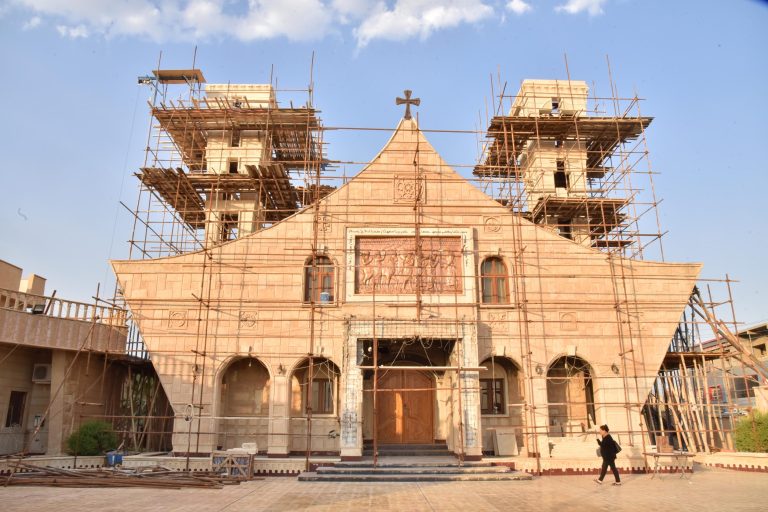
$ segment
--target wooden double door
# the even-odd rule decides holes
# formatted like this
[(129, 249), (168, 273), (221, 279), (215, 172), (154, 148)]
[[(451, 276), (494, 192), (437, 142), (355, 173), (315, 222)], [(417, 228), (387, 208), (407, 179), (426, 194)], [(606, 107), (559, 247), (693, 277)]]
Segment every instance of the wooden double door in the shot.
[(434, 379), (421, 371), (405, 370), (385, 370), (379, 377), (378, 389), (383, 391), (377, 394), (377, 432), (378, 442), (384, 444), (411, 444), (432, 443), (434, 439)]

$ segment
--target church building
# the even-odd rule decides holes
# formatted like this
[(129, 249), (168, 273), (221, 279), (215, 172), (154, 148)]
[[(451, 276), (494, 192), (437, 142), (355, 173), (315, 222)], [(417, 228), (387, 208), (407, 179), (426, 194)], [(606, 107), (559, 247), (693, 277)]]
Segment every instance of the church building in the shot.
[(411, 111), (418, 103), (407, 90), (404, 115), (381, 150), (353, 178), (323, 181), (328, 165), (320, 124), (313, 107), (280, 107), (272, 85), (207, 85), (200, 70), (158, 71), (151, 77), (156, 88), (193, 83), (190, 99), (155, 102), (151, 110), (159, 141), (138, 176), (147, 199), (159, 205), (134, 232), (131, 259), (112, 262), (119, 286), (174, 411), (173, 449), (176, 454), (205, 454), (253, 443), (270, 458), (310, 453), (355, 460), (393, 446), (438, 447), (470, 462), (495, 452), (544, 459), (587, 437), (594, 457), (593, 431), (607, 423), (628, 452), (642, 453), (651, 440), (642, 409), (698, 276), (700, 264), (646, 260), (630, 219), (635, 196), (617, 184), (632, 146), (651, 122), (649, 117), (593, 114), (585, 81), (526, 80), (510, 108), (490, 122), (483, 160), (474, 167), (474, 176), (510, 186), (503, 199), (443, 161)]

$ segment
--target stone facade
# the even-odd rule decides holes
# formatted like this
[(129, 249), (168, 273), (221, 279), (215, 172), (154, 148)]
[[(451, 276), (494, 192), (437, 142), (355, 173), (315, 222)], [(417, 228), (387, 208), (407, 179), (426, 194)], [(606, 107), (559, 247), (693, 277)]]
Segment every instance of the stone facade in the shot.
[[(517, 216), (466, 181), (442, 160), (413, 121), (403, 119), (382, 151), (354, 178), (316, 204), (261, 231), (194, 253), (152, 260), (111, 262), (127, 302), (138, 324), (176, 416), (173, 440), (175, 452), (205, 453), (237, 446), (244, 437), (251, 437), (263, 452), (278, 457), (305, 450), (310, 427), (311, 450), (358, 458), (373, 432), (371, 380), (369, 349), (374, 339), (392, 349), (389, 357), (405, 366), (422, 366), (435, 384), (433, 412), (434, 440), (444, 440), (453, 451), (474, 459), (493, 448), (489, 429), (517, 428), (520, 448), (530, 454), (549, 454), (551, 440), (607, 422), (625, 444), (640, 443), (640, 411), (701, 267), (697, 264), (677, 264), (621, 259), (560, 236)], [(557, 403), (547, 385), (557, 370), (569, 372), (577, 361), (594, 403), (590, 408), (561, 420), (550, 417)], [(265, 404), (234, 417), (222, 409), (245, 374), (259, 382), (250, 399)], [(481, 388), (497, 378), (502, 404), (490, 411)], [(321, 295), (308, 301), (307, 282), (316, 271), (326, 276)], [(315, 366), (312, 370), (330, 382), (314, 384), (305, 380), (309, 353)], [(417, 240), (427, 249), (403, 270)], [(490, 260), (505, 273), (482, 276)], [(308, 421), (305, 399), (312, 394), (312, 422)], [(231, 422), (239, 422), (241, 435), (230, 438)], [(495, 286), (496, 300), (485, 300), (488, 286)], [(370, 257), (378, 242), (380, 263), (373, 264)], [(331, 404), (324, 403), (323, 392), (331, 393)]]

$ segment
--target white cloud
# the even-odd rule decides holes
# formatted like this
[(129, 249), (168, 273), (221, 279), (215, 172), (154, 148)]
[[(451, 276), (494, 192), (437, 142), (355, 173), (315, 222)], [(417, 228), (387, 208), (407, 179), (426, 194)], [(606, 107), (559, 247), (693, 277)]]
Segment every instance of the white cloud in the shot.
[(363, 19), (375, 9), (378, 3), (374, 0), (331, 0), (331, 6), (338, 16), (339, 22), (342, 24), (346, 24)]
[(521, 15), (531, 10), (532, 9), (531, 5), (527, 3), (523, 0), (510, 0), (506, 5), (506, 9), (515, 13), (516, 14)]
[[(321, 38), (349, 24), (361, 48), (374, 39), (401, 40), (412, 38), (426, 38), (436, 31), (486, 19), (494, 13), (494, 9), (483, 0), (113, 0), (9, 0), (11, 8), (32, 16), (24, 27), (29, 29), (49, 21), (63, 37), (76, 38), (93, 36), (112, 37), (138, 37), (159, 42), (174, 41), (194, 41), (232, 38), (245, 41), (283, 37), (293, 40), (311, 40)], [(523, 12), (531, 7), (523, 0), (509, 0), (508, 8), (514, 12)]]
[(246, 41), (284, 36), (294, 40), (310, 40), (320, 38), (326, 34), (332, 22), (332, 16), (330, 10), (319, 0), (270, 0), (266, 1), (250, 0), (248, 13), (246, 17), (234, 21), (235, 29), (235, 35), (241, 40)]
[(485, 4), (480, 0), (453, 0), (440, 3), (427, 0), (397, 0), (394, 6), (390, 9), (382, 2), (377, 6), (376, 10), (361, 23), (354, 32), (360, 47), (366, 46), (373, 39), (402, 40), (414, 37), (427, 38), (435, 31), (442, 29), (455, 27), (463, 23), (474, 23), (489, 17), (493, 14), (493, 8)]
[(577, 14), (586, 11), (592, 16), (603, 14), (602, 6), (606, 3), (607, 0), (568, 0), (565, 4), (555, 7), (556, 12), (566, 12), (572, 14)]
[(36, 16), (34, 16), (22, 25), (22, 29), (25, 30), (29, 30), (33, 29), (37, 27), (41, 24), (42, 21), (40, 17)]
[(70, 39), (84, 38), (88, 37), (88, 30), (84, 25), (72, 26), (57, 25), (56, 29), (62, 37), (72, 38)]

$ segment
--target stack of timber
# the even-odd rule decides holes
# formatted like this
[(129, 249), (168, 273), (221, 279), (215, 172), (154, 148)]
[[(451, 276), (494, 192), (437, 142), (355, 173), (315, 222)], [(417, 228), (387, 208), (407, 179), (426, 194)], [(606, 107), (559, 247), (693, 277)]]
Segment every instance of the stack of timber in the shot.
[(124, 469), (113, 468), (79, 469), (74, 470), (35, 466), (19, 462), (17, 472), (2, 478), (1, 485), (30, 486), (74, 487), (148, 487), (170, 489), (195, 488), (222, 489), (224, 485), (237, 485), (242, 480), (211, 472), (181, 472), (158, 466)]

